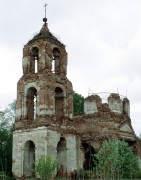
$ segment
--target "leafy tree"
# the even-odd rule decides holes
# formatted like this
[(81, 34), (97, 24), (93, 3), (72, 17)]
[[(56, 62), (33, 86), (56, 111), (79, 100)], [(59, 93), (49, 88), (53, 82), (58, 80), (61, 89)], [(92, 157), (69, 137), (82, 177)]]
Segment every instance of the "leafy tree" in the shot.
[(81, 114), (85, 113), (84, 112), (84, 97), (83, 96), (79, 94), (74, 91), (73, 94), (73, 107), (74, 115)]
[(12, 103), (8, 105), (8, 107), (4, 110), (5, 116), (5, 117), (9, 123), (10, 127), (11, 126), (13, 125), (15, 121), (15, 117), (16, 105), (16, 101), (13, 101)]
[(100, 176), (103, 179), (115, 179), (128, 178), (132, 178), (138, 176), (140, 169), (139, 171), (139, 166), (137, 157), (134, 155), (132, 150), (128, 145), (126, 142), (118, 140), (119, 141), (105, 141), (102, 146), (97, 155), (96, 156), (97, 161), (96, 166), (96, 174)]
[(53, 175), (55, 174), (57, 166), (57, 162), (54, 160), (49, 156), (41, 156), (41, 157), (35, 164), (35, 173), (39, 175), (41, 179), (42, 180), (44, 180), (52, 178)]
[(4, 172), (5, 174), (10, 175), (12, 174), (12, 135), (13, 125), (15, 117), (15, 107), (16, 101), (15, 101), (9, 105), (6, 109), (2, 111), (1, 109), (0, 114), (0, 172)]

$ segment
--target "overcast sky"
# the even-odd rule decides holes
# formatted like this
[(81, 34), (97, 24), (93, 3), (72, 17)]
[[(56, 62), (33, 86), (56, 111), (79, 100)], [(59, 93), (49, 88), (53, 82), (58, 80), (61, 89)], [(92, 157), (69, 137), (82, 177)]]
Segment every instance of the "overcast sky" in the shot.
[[(68, 78), (72, 81), (74, 90), (86, 97), (91, 90), (94, 93), (104, 92), (115, 93), (125, 96), (130, 100), (130, 111), (133, 128), (138, 136), (141, 132), (141, 0), (59, 0), (48, 0), (47, 14), (49, 30), (53, 33), (66, 45), (66, 49), (68, 53)], [(44, 16), (44, 8), (45, 0), (1, 0), (0, 4), (0, 82), (1, 86), (0, 91), (0, 107), (4, 108), (16, 98), (16, 85), (18, 80), (22, 74), (22, 51), (23, 47), (41, 28), (43, 24), (42, 19)]]

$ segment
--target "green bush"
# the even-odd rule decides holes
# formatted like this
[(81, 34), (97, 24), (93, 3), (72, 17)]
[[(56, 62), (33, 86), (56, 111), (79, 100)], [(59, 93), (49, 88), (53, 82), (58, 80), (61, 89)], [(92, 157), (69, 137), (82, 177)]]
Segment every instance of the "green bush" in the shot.
[(57, 166), (57, 162), (54, 160), (49, 156), (41, 156), (41, 157), (35, 164), (35, 173), (40, 176), (41, 180), (48, 180), (55, 174)]
[(97, 177), (101, 177), (103, 179), (114, 179), (129, 178), (127, 179), (139, 177), (139, 175), (140, 171), (137, 157), (134, 155), (132, 150), (128, 145), (126, 142), (118, 140), (119, 141), (105, 141), (102, 146), (97, 155), (96, 156), (97, 161), (96, 162), (96, 167), (95, 169)]
[(84, 114), (84, 97), (80, 94), (79, 94), (74, 91), (73, 94), (73, 111), (74, 115)]

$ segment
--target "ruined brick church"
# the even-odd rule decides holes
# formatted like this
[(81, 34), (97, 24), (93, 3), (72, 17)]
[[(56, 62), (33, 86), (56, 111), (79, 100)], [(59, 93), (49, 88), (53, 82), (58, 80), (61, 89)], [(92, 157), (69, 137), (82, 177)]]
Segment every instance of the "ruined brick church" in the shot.
[(91, 95), (85, 98), (84, 103), (84, 114), (73, 116), (73, 89), (72, 84), (67, 77), (67, 53), (64, 44), (57, 39), (48, 29), (47, 18), (43, 18), (44, 23), (39, 33), (34, 36), (23, 48), (23, 57), (22, 62), (23, 70), (23, 74), (17, 84), (17, 97), (16, 118), (13, 135), (13, 173), (16, 178), (29, 177), (33, 176), (34, 163), (43, 155), (50, 155), (53, 159), (57, 160), (58, 166), (57, 172), (64, 171), (64, 173), (69, 173), (81, 169), (90, 170), (94, 165), (90, 155), (97, 153), (101, 146), (104, 140), (111, 139), (115, 139), (126, 140), (133, 149), (134, 153), (141, 158), (141, 146), (137, 139), (131, 124), (130, 113), (130, 106), (128, 98), (122, 98), (117, 94), (111, 93), (107, 99), (107, 103), (103, 103), (99, 95)]

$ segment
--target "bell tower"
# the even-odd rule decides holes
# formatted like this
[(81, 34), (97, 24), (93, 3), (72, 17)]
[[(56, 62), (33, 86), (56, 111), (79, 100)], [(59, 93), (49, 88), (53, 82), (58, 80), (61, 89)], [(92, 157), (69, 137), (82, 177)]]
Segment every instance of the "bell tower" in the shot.
[[(57, 144), (61, 137), (61, 130), (59, 133), (59, 126), (61, 126), (62, 122), (66, 121), (72, 117), (73, 113), (73, 102), (72, 98), (73, 90), (71, 82), (67, 78), (67, 53), (64, 45), (49, 31), (46, 16), (43, 20), (44, 24), (38, 34), (37, 34), (24, 46), (23, 51), (22, 68), (23, 66), (23, 74), (17, 84), (17, 100), (16, 115), (15, 128), (13, 134), (13, 172), (16, 178), (23, 177), (29, 177), (33, 175), (33, 169), (35, 161), (42, 155), (45, 155), (51, 152), (56, 160), (56, 151)], [(50, 131), (49, 129), (53, 130), (55, 131)], [(52, 140), (48, 138), (52, 138)]]
[(53, 117), (57, 120), (63, 116), (68, 117), (72, 117), (72, 104), (70, 107), (72, 92), (72, 86), (66, 75), (67, 73), (67, 53), (63, 44), (54, 36), (50, 32), (47, 25), (47, 20), (45, 17), (43, 26), (38, 34), (34, 36), (32, 40), (31, 40), (24, 46), (23, 51), (23, 58), (22, 62), (23, 68), (23, 77), (19, 80), (17, 90), (17, 109), (16, 120), (24, 121), (24, 120), (32, 122), (33, 121), (40, 121), (49, 116)]

